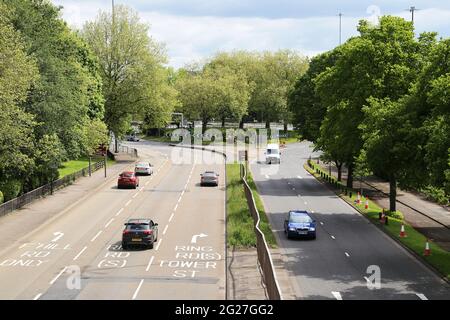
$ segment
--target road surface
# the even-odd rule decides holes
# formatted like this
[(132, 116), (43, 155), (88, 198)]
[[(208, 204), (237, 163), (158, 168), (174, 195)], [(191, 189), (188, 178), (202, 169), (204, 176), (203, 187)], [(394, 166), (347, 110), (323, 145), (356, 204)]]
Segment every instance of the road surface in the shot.
[[(288, 145), (287, 149), (282, 149), (282, 164), (270, 166), (260, 162), (254, 163), (251, 167), (254, 178), (263, 199), (272, 227), (275, 231), (291, 280), (292, 287), (298, 299), (417, 299), (450, 299), (450, 290), (447, 284), (395, 242), (327, 188), (306, 172), (303, 166), (312, 151), (310, 144), (304, 142)], [(284, 219), (288, 211), (294, 209), (309, 210), (317, 222), (317, 240), (287, 240), (283, 230)], [(381, 287), (377, 289), (373, 270), (380, 270)], [(264, 159), (262, 153), (260, 160)]]
[[(115, 179), (105, 184), (77, 205), (36, 229), (17, 235), (17, 241), (0, 250), (0, 299), (103, 299), (107, 300), (122, 299), (225, 299), (225, 191), (224, 180), (220, 179), (220, 187), (199, 187), (200, 173), (206, 170), (215, 170), (224, 178), (224, 160), (219, 157), (209, 164), (191, 161), (179, 162), (175, 148), (143, 141), (129, 144), (138, 149), (141, 160), (149, 161), (156, 167), (154, 176), (140, 178), (140, 187), (136, 190), (117, 190)], [(153, 249), (135, 249), (125, 250), (121, 249), (121, 237), (124, 224), (129, 218), (150, 218), (160, 225), (158, 240)], [(187, 151), (201, 158), (201, 151)]]

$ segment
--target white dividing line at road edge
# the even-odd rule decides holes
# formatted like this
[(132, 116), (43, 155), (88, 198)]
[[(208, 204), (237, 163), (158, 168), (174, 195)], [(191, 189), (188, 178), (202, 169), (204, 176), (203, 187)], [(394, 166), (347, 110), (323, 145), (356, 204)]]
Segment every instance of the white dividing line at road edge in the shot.
[(121, 208), (116, 214), (116, 216), (118, 216), (123, 212), (124, 208)]
[(350, 256), (346, 251), (345, 253), (346, 257), (350, 257)]
[(107, 228), (114, 220), (114, 218), (111, 218), (107, 224), (106, 223), (105, 228)]
[(162, 239), (160, 239), (159, 238), (158, 243), (155, 250), (158, 251), (162, 241)]
[(66, 271), (67, 267), (68, 266), (64, 267), (56, 277), (51, 281), (50, 280), (50, 285), (53, 285), (62, 274)]
[(336, 300), (343, 300), (341, 295), (340, 292), (331, 292), (333, 296), (334, 296)]
[(154, 256), (151, 256), (151, 257), (147, 266), (146, 271), (148, 272), (153, 262), (154, 258)]
[(144, 281), (144, 279), (141, 279), (141, 280), (138, 287), (137, 288), (132, 298), (132, 300), (135, 300), (142, 285)]
[(39, 300), (39, 299), (42, 295), (42, 293), (40, 293), (36, 295), (33, 299), (34, 300)]
[(91, 240), (91, 242), (94, 242), (103, 231), (101, 229)]
[(166, 225), (165, 229), (164, 227), (163, 235), (165, 235), (167, 231), (169, 225)]
[(132, 201), (133, 200), (129, 200), (125, 205), (126, 208)]
[(87, 246), (85, 247), (75, 256), (73, 260), (74, 260), (74, 261), (78, 259), (81, 255), (88, 247)]
[(174, 213), (172, 213), (171, 216), (170, 216), (168, 221), (171, 222), (174, 216)]
[(422, 300), (428, 300), (428, 298), (423, 294), (416, 293), (417, 296)]

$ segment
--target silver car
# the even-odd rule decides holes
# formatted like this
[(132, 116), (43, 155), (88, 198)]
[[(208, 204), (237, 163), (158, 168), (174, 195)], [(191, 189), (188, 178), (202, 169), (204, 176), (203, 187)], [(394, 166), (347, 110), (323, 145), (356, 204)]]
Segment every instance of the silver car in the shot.
[(135, 174), (140, 175), (152, 175), (153, 173), (153, 168), (150, 163), (146, 162), (141, 162), (135, 165)]
[(218, 186), (219, 184), (219, 174), (218, 174), (213, 171), (207, 171), (202, 174), (201, 175), (201, 180), (200, 185), (203, 186), (209, 185)]

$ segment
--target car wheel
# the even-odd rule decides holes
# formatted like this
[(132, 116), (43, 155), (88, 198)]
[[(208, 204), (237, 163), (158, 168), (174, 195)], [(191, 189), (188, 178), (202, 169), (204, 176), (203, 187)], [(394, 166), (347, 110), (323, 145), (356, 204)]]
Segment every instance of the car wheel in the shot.
[(148, 247), (151, 249), (155, 248), (154, 247), (154, 242), (151, 242)]
[(128, 248), (127, 244), (123, 243), (122, 244), (122, 248), (123, 250), (127, 250)]

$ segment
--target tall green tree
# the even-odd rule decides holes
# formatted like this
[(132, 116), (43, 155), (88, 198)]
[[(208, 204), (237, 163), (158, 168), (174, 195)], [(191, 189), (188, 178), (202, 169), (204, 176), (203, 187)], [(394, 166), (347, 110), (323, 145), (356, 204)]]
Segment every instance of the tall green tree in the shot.
[(155, 108), (154, 100), (153, 82), (155, 78), (155, 73), (159, 72), (158, 66), (166, 62), (165, 54), (161, 45), (148, 36), (149, 26), (141, 22), (137, 13), (127, 6), (116, 6), (113, 13), (101, 11), (95, 20), (84, 25), (82, 35), (98, 58), (103, 82), (103, 94), (105, 98), (105, 121), (109, 129), (113, 131), (116, 137), (122, 136), (129, 129), (132, 118), (141, 117), (148, 111), (159, 112), (153, 115), (155, 119), (159, 116), (165, 116), (164, 111), (159, 108)]

